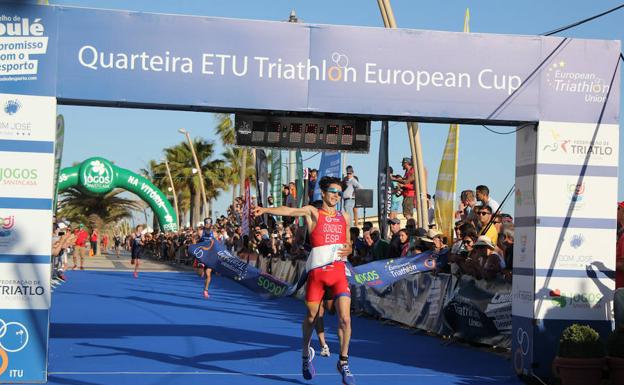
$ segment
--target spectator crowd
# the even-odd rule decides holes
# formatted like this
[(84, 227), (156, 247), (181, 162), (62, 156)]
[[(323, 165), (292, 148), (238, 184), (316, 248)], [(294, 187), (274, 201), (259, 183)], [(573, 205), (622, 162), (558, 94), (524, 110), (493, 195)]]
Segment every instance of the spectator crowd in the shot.
[[(353, 219), (349, 230), (353, 253), (348, 258), (351, 264), (358, 265), (380, 260), (397, 258), (431, 251), (437, 258), (436, 270), (440, 272), (471, 275), (478, 279), (492, 279), (499, 276), (511, 282), (513, 262), (514, 225), (512, 216), (503, 212), (499, 203), (493, 199), (487, 186), (479, 185), (473, 190), (461, 191), (458, 207), (454, 214), (455, 227), (452, 238), (438, 231), (434, 222), (427, 229), (418, 227), (414, 216), (415, 198), (413, 169), (409, 158), (403, 158), (404, 176), (392, 175), (391, 206), (387, 222), (388, 233), (383, 235), (380, 227), (365, 219), (360, 228), (354, 200), (356, 191), (362, 187), (352, 167), (348, 165), (343, 182), (343, 207)], [(129, 234), (124, 237), (114, 233), (114, 249), (118, 257), (120, 248), (131, 250), (134, 239), (140, 235), (142, 244), (141, 252), (152, 258), (171, 263), (192, 264), (193, 258), (187, 251), (189, 245), (199, 242), (205, 229), (215, 237), (222, 240), (229, 250), (243, 260), (256, 264), (263, 258), (269, 261), (273, 258), (297, 260), (305, 260), (310, 252), (307, 230), (302, 220), (268, 215), (256, 218), (248, 216), (249, 232), (242, 228), (244, 216), (252, 212), (257, 200), (252, 196), (250, 207), (245, 211), (243, 197), (237, 197), (227, 210), (227, 215), (222, 215), (214, 221), (204, 221), (193, 227), (187, 226), (176, 232), (143, 231), (139, 234)], [(73, 262), (72, 269), (82, 269), (85, 257), (96, 251), (98, 234), (96, 229), (89, 232), (82, 223), (72, 228), (71, 224), (61, 221), (54, 224), (53, 245), (53, 264), (57, 277), (64, 280), (63, 271)], [(618, 203), (618, 272), (624, 259), (624, 203)], [(318, 170), (310, 170), (304, 202), (321, 203), (313, 199), (318, 176)], [(294, 182), (283, 186), (281, 201), (286, 205), (296, 205), (297, 192)], [(104, 234), (100, 246), (108, 250), (108, 235)], [(273, 197), (269, 196), (267, 205), (274, 206)], [(429, 210), (433, 213), (434, 197), (430, 201)], [(432, 213), (428, 216), (433, 221)]]

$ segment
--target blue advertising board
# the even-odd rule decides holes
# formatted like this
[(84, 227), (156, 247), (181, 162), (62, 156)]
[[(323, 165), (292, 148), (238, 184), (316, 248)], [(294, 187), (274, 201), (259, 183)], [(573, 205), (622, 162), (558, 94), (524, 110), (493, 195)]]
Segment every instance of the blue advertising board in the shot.
[[(238, 109), (338, 113), (371, 116), (493, 120), (507, 122), (550, 120), (584, 122), (599, 116), (609, 87), (619, 89), (619, 76), (609, 85), (620, 53), (619, 41), (574, 40), (556, 37), (494, 35), (271, 22), (62, 7), (34, 7), (3, 4), (0, 54), (11, 54), (19, 66), (34, 58), (39, 61), (36, 73), (27, 75), (0, 69), (1, 91), (57, 96), (64, 102), (85, 104), (166, 106), (172, 108)], [(612, 93), (603, 115), (603, 123), (617, 122), (619, 94)], [(7, 36), (9, 25), (18, 21), (29, 27), (17, 39)], [(47, 49), (18, 44), (47, 38)], [(30, 80), (18, 76), (36, 76)]]
[[(340, 153), (336, 152), (322, 152), (321, 157), (320, 164), (318, 172), (318, 180), (325, 176), (341, 178), (341, 171), (342, 167), (341, 162), (342, 158)], [(316, 201), (321, 199), (321, 192), (319, 183), (316, 183), (312, 201)]]

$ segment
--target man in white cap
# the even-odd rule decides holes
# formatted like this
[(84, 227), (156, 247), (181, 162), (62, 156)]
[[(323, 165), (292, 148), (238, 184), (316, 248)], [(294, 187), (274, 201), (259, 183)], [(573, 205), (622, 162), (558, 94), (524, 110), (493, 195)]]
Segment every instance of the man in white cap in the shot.
[(473, 246), (477, 252), (478, 264), (481, 269), (481, 276), (490, 279), (495, 277), (499, 273), (500, 273), (505, 266), (503, 258), (495, 252), (495, 246), (489, 237), (481, 234)]

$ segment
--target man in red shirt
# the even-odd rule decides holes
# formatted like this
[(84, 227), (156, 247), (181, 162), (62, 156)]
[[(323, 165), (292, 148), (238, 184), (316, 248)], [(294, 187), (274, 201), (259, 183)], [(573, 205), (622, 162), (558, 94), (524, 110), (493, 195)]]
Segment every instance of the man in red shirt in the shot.
[(84, 259), (86, 255), (86, 242), (89, 237), (88, 233), (85, 229), (83, 224), (80, 224), (78, 229), (75, 232), (76, 239), (74, 247), (73, 258), (74, 263), (73, 270), (77, 269), (78, 263), (77, 263), (79, 257), (80, 259), (80, 269), (84, 271)]
[(617, 220), (617, 233), (616, 256), (616, 288), (624, 287), (624, 201), (618, 203)]
[(342, 188), (340, 179), (333, 177), (323, 177), (319, 183), (323, 203), (320, 209), (310, 205), (299, 208), (282, 207), (270, 208), (256, 207), (253, 214), (257, 217), (267, 214), (283, 216), (304, 217), (309, 232), (312, 249), (306, 263), (306, 270), (308, 274), (306, 284), (306, 301), (307, 313), (303, 323), (303, 337), (302, 372), (305, 379), (311, 380), (315, 373), (312, 363), (314, 356), (314, 350), (310, 345), (311, 338), (322, 304), (325, 291), (329, 289), (335, 301), (339, 322), (338, 334), (340, 343), (340, 355), (337, 368), (342, 377), (343, 385), (354, 385), (355, 381), (348, 364), (348, 351), (351, 333), (350, 306), (351, 302), (350, 291), (346, 277), (345, 262), (347, 257), (351, 252), (351, 242), (347, 224), (349, 220), (348, 214), (339, 212), (335, 206), (341, 201)]
[(392, 180), (398, 182), (402, 190), (403, 202), (403, 214), (407, 220), (413, 217), (415, 190), (415, 176), (411, 158), (405, 157), (402, 161), (402, 166), (405, 171), (404, 177), (392, 176)]

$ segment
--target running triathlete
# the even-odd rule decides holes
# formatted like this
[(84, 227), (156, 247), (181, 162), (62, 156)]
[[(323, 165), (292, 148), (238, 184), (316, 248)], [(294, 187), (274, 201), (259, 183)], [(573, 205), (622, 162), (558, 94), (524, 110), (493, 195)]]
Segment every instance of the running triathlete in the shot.
[[(214, 237), (214, 233), (212, 227), (212, 219), (208, 217), (204, 219), (203, 229), (197, 229), (200, 237), (199, 242), (211, 242), (208, 248), (212, 248), (215, 241), (219, 241)], [(206, 300), (210, 297), (209, 292), (209, 286), (211, 281), (212, 269), (199, 261), (197, 261), (198, 268), (201, 269), (200, 276), (204, 278), (204, 285), (203, 296)]]
[(143, 252), (143, 241), (142, 237), (145, 232), (142, 225), (137, 225), (131, 243), (131, 264), (135, 265), (133, 274), (134, 278), (138, 278), (138, 273), (141, 259)]
[(333, 177), (323, 177), (319, 183), (323, 203), (320, 210), (310, 205), (299, 208), (292, 208), (284, 206), (273, 208), (266, 208), (258, 207), (253, 211), (256, 217), (265, 214), (284, 216), (304, 217), (310, 234), (311, 251), (306, 263), (306, 269), (308, 273), (306, 284), (306, 300), (307, 314), (303, 321), (302, 372), (305, 379), (311, 380), (315, 373), (312, 362), (315, 353), (310, 344), (316, 320), (319, 315), (325, 290), (330, 289), (335, 302), (339, 320), (339, 328), (338, 333), (340, 344), (340, 353), (337, 368), (342, 376), (342, 380), (345, 385), (354, 385), (355, 381), (348, 364), (348, 351), (351, 334), (350, 307), (351, 302), (350, 291), (345, 272), (345, 261), (351, 250), (350, 236), (347, 225), (349, 220), (348, 215), (337, 210), (336, 205), (340, 202), (342, 191), (340, 179)]
[(121, 237), (119, 234), (115, 234), (114, 237), (114, 246), (117, 259), (118, 258), (120, 258)]

